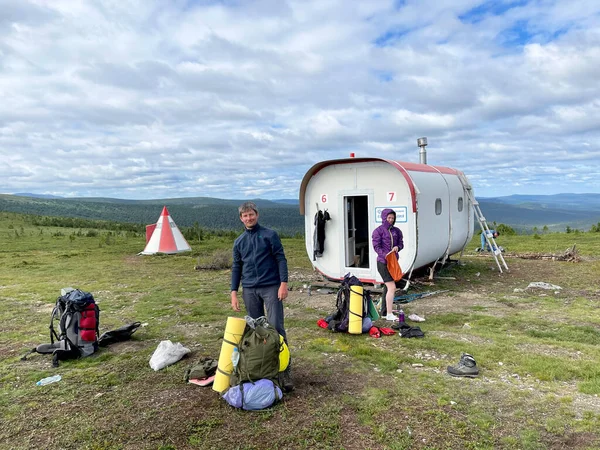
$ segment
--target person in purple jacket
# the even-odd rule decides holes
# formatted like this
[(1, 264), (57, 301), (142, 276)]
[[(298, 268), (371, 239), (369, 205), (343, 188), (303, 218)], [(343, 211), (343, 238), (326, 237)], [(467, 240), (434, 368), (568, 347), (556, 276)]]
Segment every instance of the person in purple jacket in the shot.
[(384, 209), (381, 214), (382, 224), (373, 231), (372, 236), (372, 244), (374, 249), (377, 254), (377, 269), (385, 284), (384, 288), (386, 320), (395, 321), (399, 319), (392, 313), (394, 295), (396, 290), (396, 284), (387, 267), (386, 255), (393, 251), (398, 259), (398, 252), (403, 249), (403, 235), (400, 229), (394, 226), (396, 219), (396, 213), (391, 209)]

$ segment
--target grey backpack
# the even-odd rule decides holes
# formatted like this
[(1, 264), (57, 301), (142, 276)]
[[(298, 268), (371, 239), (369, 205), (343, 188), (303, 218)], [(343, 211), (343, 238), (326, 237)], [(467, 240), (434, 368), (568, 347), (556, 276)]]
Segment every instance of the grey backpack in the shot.
[[(91, 293), (69, 288), (66, 293), (58, 298), (51, 314), (49, 327), (51, 343), (39, 345), (28, 353), (53, 354), (53, 365), (57, 368), (59, 360), (70, 359), (89, 356), (98, 350), (99, 320), (100, 311)], [(55, 327), (55, 323), (58, 323), (58, 333)], [(22, 359), (26, 359), (26, 354)]]

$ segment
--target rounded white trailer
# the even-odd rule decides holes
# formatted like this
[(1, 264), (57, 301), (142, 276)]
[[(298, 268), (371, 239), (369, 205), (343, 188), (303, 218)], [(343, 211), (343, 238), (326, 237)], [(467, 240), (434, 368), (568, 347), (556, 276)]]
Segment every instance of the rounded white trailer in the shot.
[[(399, 262), (404, 273), (410, 276), (412, 270), (445, 261), (451, 255), (462, 251), (472, 238), (474, 229), (474, 212), (467, 191), (472, 188), (463, 173), (452, 168), (374, 158), (350, 158), (317, 162), (305, 175), (301, 184), (299, 201), (301, 214), (305, 216), (306, 249), (314, 267), (326, 277), (333, 280), (342, 279), (346, 273), (351, 272), (363, 282), (374, 283), (383, 282), (376, 268), (376, 254), (372, 246), (371, 237), (373, 230), (381, 224), (381, 211), (386, 208), (393, 208), (397, 214), (396, 226), (401, 229), (404, 239), (404, 248), (400, 253)], [(331, 219), (325, 223), (325, 237), (322, 250), (316, 240), (316, 216), (319, 211), (328, 212)], [(315, 247), (322, 251), (315, 257)]]

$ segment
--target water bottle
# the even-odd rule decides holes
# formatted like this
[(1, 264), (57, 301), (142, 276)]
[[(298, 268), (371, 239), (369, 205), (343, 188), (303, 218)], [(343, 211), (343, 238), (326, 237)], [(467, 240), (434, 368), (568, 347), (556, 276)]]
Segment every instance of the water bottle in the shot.
[(55, 375), (53, 376), (44, 378), (36, 382), (36, 384), (37, 386), (41, 386), (60, 381), (61, 380), (61, 376), (59, 375)]
[(405, 322), (405, 315), (403, 310), (401, 309), (400, 308), (398, 315), (399, 322), (401, 323)]
[(231, 360), (233, 365), (233, 369), (235, 370), (238, 364), (239, 360), (239, 351), (237, 347), (234, 347), (231, 357)]

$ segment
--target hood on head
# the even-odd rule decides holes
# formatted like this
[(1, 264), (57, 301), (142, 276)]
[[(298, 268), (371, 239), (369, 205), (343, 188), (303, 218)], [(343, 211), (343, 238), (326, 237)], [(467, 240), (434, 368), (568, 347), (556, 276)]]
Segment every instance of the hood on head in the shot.
[(396, 216), (396, 214), (394, 210), (389, 208), (385, 208), (387, 209), (383, 209), (382, 214), (381, 212), (382, 223), (386, 224), (386, 219), (389, 214), (393, 214), (394, 216), (394, 221), (392, 225), (395, 224)]

